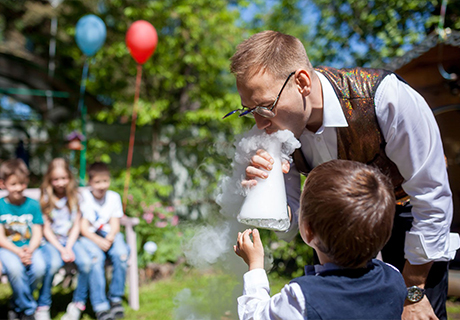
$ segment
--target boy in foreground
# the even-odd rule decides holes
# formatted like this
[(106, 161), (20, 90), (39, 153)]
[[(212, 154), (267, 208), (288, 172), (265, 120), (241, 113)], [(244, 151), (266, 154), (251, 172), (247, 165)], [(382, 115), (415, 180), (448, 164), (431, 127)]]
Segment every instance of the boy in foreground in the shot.
[(299, 221), (300, 233), (304, 242), (316, 250), (321, 265), (306, 266), (306, 275), (293, 280), (277, 294), (270, 298), (268, 280), (264, 269), (264, 252), (258, 229), (248, 230), (238, 234), (237, 244), (233, 250), (249, 265), (249, 271), (244, 276), (244, 294), (238, 298), (238, 312), (241, 319), (401, 319), (407, 291), (402, 275), (392, 266), (378, 260), (373, 259), (389, 239), (392, 229), (395, 207), (395, 199), (392, 186), (387, 177), (372, 167), (356, 162), (344, 160), (333, 160), (320, 165), (313, 169), (307, 178), (301, 198)]
[[(80, 206), (82, 215), (81, 228), (82, 237), (80, 241), (85, 247), (89, 255), (95, 262), (90, 274), (90, 299), (98, 320), (109, 320), (124, 318), (124, 309), (122, 305), (122, 299), (124, 295), (129, 248), (125, 242), (123, 236), (120, 232), (120, 219), (123, 215), (123, 209), (120, 195), (114, 191), (108, 190), (110, 185), (110, 173), (106, 163), (96, 162), (91, 165), (88, 170), (90, 188), (82, 193), (83, 200)], [(113, 272), (108, 294), (106, 296), (105, 265), (106, 256), (110, 259), (113, 265)]]

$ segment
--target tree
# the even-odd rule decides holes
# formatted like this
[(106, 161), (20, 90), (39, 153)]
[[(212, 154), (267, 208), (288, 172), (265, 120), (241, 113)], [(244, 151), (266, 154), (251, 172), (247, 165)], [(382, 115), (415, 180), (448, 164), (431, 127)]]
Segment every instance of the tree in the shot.
[[(441, 1), (435, 0), (420, 1), (408, 0), (392, 0), (388, 1), (380, 0), (343, 0), (333, 1), (327, 0), (293, 1), (278, 0), (271, 1), (269, 5), (259, 5), (260, 11), (249, 24), (253, 27), (260, 28), (268, 28), (291, 34), (302, 40), (306, 46), (308, 54), (314, 65), (326, 64), (338, 67), (369, 66), (384, 66), (391, 58), (402, 55), (414, 45), (424, 39), (426, 35), (435, 30), (440, 20)], [(460, 30), (460, 9), (456, 1), (449, 1), (447, 7), (444, 27)]]
[[(108, 103), (107, 109), (89, 117), (95, 123), (104, 123), (127, 127), (132, 113), (136, 64), (129, 54), (125, 44), (125, 34), (132, 22), (142, 19), (151, 22), (158, 32), (159, 42), (155, 54), (143, 67), (143, 72), (137, 125), (140, 133), (148, 131), (148, 137), (138, 136), (138, 141), (151, 144), (143, 150), (144, 155), (135, 154), (134, 163), (143, 167), (135, 172), (144, 177), (174, 185), (171, 198), (191, 198), (188, 203), (210, 203), (220, 172), (227, 159), (227, 149), (232, 143), (234, 134), (242, 131), (244, 125), (250, 125), (235, 119), (221, 120), (222, 114), (240, 104), (234, 85), (234, 80), (228, 70), (230, 57), (242, 37), (242, 31), (237, 25), (239, 1), (177, 0), (168, 2), (123, 0), (94, 2), (89, 0), (77, 1), (65, 1), (54, 10), (47, 1), (1, 2), (0, 7), (3, 22), (2, 34), (7, 41), (11, 32), (22, 34), (25, 43), (30, 43), (29, 49), (22, 47), (20, 53), (46, 66), (48, 55), (50, 17), (58, 16), (57, 50), (56, 57), (57, 72), (79, 84), (84, 58), (74, 41), (76, 22), (83, 16), (90, 13), (98, 15), (105, 21), (107, 28), (107, 42), (91, 60), (87, 85), (87, 92)], [(128, 137), (124, 127), (111, 142), (105, 141), (94, 132), (89, 134), (88, 155), (89, 161), (100, 159), (108, 161), (118, 158), (125, 162)], [(79, 127), (78, 117), (75, 111), (76, 120), (67, 126), (68, 131)]]

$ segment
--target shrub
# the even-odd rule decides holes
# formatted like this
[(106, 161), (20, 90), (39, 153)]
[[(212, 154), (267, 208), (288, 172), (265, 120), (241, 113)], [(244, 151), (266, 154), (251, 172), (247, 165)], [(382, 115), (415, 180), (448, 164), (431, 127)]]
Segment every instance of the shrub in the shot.
[[(184, 236), (184, 228), (180, 223), (182, 219), (176, 213), (176, 208), (181, 203), (169, 203), (168, 198), (173, 188), (168, 185), (163, 185), (142, 177), (135, 170), (130, 182), (125, 213), (129, 216), (139, 218), (140, 222), (135, 228), (137, 236), (138, 261), (139, 267), (143, 268), (150, 262), (164, 263), (168, 262), (175, 263), (182, 256), (181, 243)], [(123, 195), (123, 188), (125, 181), (125, 175), (119, 177), (113, 178), (111, 188)], [(152, 241), (156, 243), (157, 249), (154, 254), (150, 254), (143, 249), (144, 245), (147, 241)]]
[(273, 266), (270, 272), (272, 277), (293, 278), (304, 275), (304, 269), (305, 265), (313, 264), (313, 249), (304, 243), (299, 233), (292, 241), (288, 242), (283, 240), (279, 240), (277, 236), (273, 231), (261, 230), (261, 235), (265, 248), (266, 255), (270, 255), (273, 260)]

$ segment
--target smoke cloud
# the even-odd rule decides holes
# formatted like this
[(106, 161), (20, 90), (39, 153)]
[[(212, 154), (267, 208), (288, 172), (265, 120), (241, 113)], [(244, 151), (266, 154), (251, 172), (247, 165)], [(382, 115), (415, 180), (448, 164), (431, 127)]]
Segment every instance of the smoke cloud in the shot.
[[(289, 160), (292, 152), (301, 145), (289, 130), (283, 130), (269, 135), (255, 126), (251, 130), (237, 138), (235, 144), (235, 154), (231, 166), (231, 176), (225, 176), (220, 181), (216, 202), (220, 207), (220, 215), (216, 215), (207, 225), (199, 227), (192, 238), (184, 247), (184, 251), (187, 261), (196, 268), (205, 269), (210, 268), (224, 272), (235, 280), (232, 282), (238, 284), (231, 288), (227, 284), (213, 283), (206, 289), (209, 293), (209, 301), (199, 301), (190, 289), (185, 289), (177, 295), (175, 302), (177, 306), (175, 313), (175, 319), (185, 320), (226, 318), (231, 319), (237, 318), (237, 311), (236, 298), (242, 294), (242, 277), (248, 266), (233, 251), (233, 246), (236, 242), (237, 233), (249, 227), (240, 223), (236, 219), (248, 191), (240, 185), (245, 176), (245, 170), (251, 159), (258, 149), (266, 149), (272, 139), (278, 139), (282, 144), (282, 157)], [(266, 269), (271, 268), (270, 254), (266, 252)], [(218, 299), (228, 296), (229, 291), (233, 295), (224, 301)]]

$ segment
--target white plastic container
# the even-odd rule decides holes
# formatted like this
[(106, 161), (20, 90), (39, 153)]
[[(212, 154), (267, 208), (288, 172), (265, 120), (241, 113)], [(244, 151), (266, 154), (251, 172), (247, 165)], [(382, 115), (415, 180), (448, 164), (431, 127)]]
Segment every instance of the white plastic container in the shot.
[(281, 167), (281, 149), (282, 143), (277, 139), (270, 139), (264, 149), (273, 157), (274, 161), (272, 170), (268, 172), (268, 178), (264, 179), (256, 178), (257, 182), (256, 186), (249, 189), (237, 219), (241, 223), (256, 227), (261, 228), (279, 231), (284, 231), (288, 229), (290, 225), (290, 221), (288, 216), (284, 176)]

